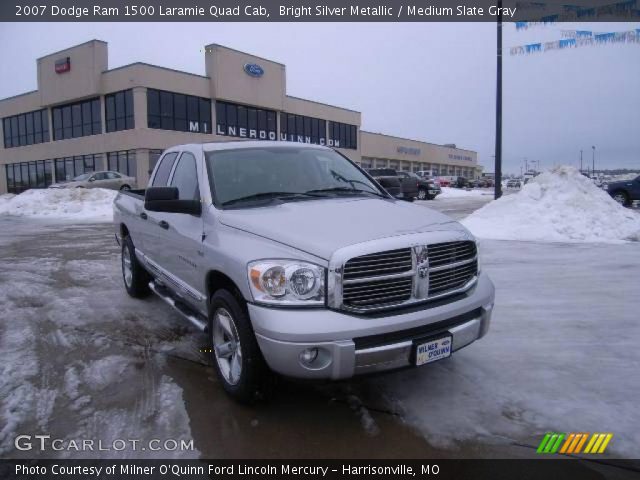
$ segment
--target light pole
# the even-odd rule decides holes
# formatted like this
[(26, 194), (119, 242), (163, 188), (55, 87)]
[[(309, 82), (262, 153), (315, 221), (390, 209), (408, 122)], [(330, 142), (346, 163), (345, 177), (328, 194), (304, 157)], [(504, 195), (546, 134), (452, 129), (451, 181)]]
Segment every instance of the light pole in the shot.
[(499, 199), (502, 195), (502, 187), (501, 183), (502, 179), (502, 92), (502, 6), (502, 0), (498, 0), (497, 39), (497, 62), (496, 101), (496, 127), (495, 150), (495, 183), (494, 198)]
[(584, 172), (583, 171), (583, 150), (580, 150), (580, 173)]
[(592, 176), (595, 175), (595, 151), (596, 147), (594, 146), (592, 146), (592, 150), (593, 154), (592, 159)]

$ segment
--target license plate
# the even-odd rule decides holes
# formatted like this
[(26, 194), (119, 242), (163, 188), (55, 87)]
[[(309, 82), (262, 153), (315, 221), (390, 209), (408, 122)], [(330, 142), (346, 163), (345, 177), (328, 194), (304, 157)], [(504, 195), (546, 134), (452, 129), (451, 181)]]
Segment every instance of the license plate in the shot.
[(418, 341), (415, 346), (415, 365), (418, 366), (433, 362), (451, 356), (452, 340), (451, 334), (440, 338), (424, 341)]

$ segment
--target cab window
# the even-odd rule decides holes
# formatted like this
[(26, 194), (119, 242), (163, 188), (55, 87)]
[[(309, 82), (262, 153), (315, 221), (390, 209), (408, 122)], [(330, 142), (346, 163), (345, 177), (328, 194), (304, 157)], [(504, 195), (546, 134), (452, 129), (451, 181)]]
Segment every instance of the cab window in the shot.
[(167, 186), (168, 179), (178, 154), (174, 152), (167, 153), (160, 161), (160, 164), (157, 169), (153, 181), (152, 186)]
[(181, 156), (176, 167), (169, 186), (178, 187), (179, 200), (199, 200), (200, 198), (197, 173), (196, 160), (194, 156), (188, 152), (184, 152)]

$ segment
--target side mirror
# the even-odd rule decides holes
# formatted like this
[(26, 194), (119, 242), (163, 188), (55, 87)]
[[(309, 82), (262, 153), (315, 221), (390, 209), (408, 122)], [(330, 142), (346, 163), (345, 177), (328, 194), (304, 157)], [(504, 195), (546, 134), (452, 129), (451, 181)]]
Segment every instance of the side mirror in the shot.
[(182, 213), (196, 215), (201, 215), (201, 202), (198, 200), (179, 200), (179, 192), (177, 187), (149, 187), (145, 193), (144, 208), (149, 211), (172, 213)]
[(94, 182), (96, 179), (95, 177), (91, 177), (87, 180), (90, 182)]

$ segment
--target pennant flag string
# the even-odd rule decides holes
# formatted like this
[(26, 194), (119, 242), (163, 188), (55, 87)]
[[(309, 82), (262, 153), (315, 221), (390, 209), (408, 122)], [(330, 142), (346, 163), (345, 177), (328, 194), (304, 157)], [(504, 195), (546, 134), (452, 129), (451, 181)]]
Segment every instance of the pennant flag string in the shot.
[[(527, 29), (533, 26), (553, 24), (560, 22), (582, 21), (596, 18), (609, 16), (624, 17), (631, 19), (636, 18), (640, 19), (640, 15), (639, 0), (626, 0), (597, 7), (588, 7), (590, 8), (567, 4), (560, 6), (561, 12), (550, 15), (541, 16), (537, 21), (521, 21), (515, 22), (516, 30), (520, 30)], [(546, 10), (550, 5), (553, 9), (558, 6), (543, 2), (516, 2), (516, 8), (522, 11), (529, 10)]]
[(571, 38), (565, 38), (560, 40), (542, 43), (536, 43), (519, 46), (510, 47), (510, 55), (519, 55), (537, 53), (576, 47), (590, 46), (614, 43), (633, 43), (640, 44), (640, 29), (634, 30), (618, 32), (597, 33), (589, 32), (591, 35), (582, 35)]

